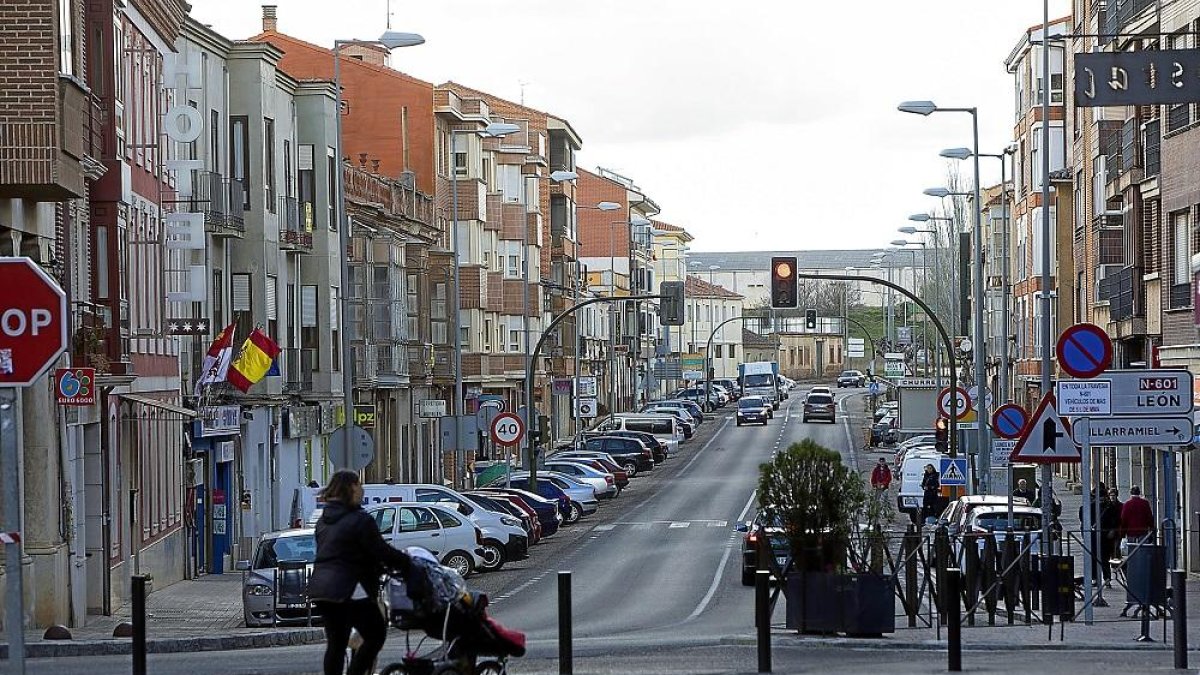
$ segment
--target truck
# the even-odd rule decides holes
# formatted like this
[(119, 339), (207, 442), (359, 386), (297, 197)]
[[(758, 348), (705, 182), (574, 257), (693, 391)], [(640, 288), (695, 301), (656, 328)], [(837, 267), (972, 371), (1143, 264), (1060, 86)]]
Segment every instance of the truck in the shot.
[(771, 361), (758, 361), (739, 364), (738, 375), (738, 383), (742, 391), (742, 396), (761, 396), (772, 404), (773, 409), (778, 410), (781, 397), (779, 383), (779, 366), (777, 362)]

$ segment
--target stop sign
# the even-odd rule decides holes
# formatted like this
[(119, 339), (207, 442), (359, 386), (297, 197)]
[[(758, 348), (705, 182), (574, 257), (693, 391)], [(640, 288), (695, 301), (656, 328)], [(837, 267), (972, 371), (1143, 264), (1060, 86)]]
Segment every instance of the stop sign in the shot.
[(67, 346), (67, 306), (65, 293), (54, 280), (28, 257), (0, 257), (0, 387), (20, 387), (29, 386), (51, 367)]

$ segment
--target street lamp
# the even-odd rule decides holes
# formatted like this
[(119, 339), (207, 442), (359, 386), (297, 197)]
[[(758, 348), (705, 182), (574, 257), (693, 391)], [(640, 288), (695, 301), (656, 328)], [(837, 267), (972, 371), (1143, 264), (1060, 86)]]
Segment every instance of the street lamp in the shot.
[[(464, 415), (464, 398), (462, 368), (462, 330), (460, 284), (461, 264), (459, 246), (458, 173), (455, 167), (451, 165), (452, 211), (452, 232), (451, 241), (453, 262), (454, 358), (454, 413), (456, 421)], [(458, 135), (475, 133), (485, 138), (500, 138), (520, 131), (521, 127), (511, 123), (494, 122), (489, 124), (481, 131), (466, 129), (450, 129), (451, 153), (456, 153), (457, 139)], [(464, 455), (463, 440), (456, 435), (457, 443), (456, 454)], [(465, 485), (462, 475), (457, 483), (460, 486)], [(456, 460), (456, 466), (463, 469), (465, 465)]]
[[(984, 309), (982, 208), (980, 178), (979, 151), (979, 130), (978, 107), (940, 108), (931, 101), (907, 101), (898, 106), (899, 111), (927, 116), (935, 112), (957, 112), (970, 114), (972, 119), (973, 146), (970, 155), (973, 159), (974, 241), (972, 262), (974, 270), (973, 294), (975, 298), (974, 317), (974, 373), (977, 390), (977, 411), (980, 422), (977, 431), (980, 493), (990, 494), (990, 471), (991, 457), (988, 425), (989, 413), (985, 391), (985, 370), (986, 344), (984, 340)], [(947, 189), (935, 189), (941, 194), (925, 193), (933, 196), (944, 197), (952, 194)], [(1048, 142), (1044, 142), (1042, 146), (1048, 149), (1042, 154), (1049, 157)], [(1048, 184), (1048, 170), (1043, 177), (1044, 183)], [(1043, 81), (1046, 87), (1050, 84), (1048, 78)], [(1048, 122), (1042, 126), (1048, 131)]]
[(342, 162), (344, 151), (342, 125), (341, 49), (346, 46), (357, 45), (381, 45), (390, 50), (398, 48), (423, 44), (425, 40), (420, 34), (387, 31), (376, 41), (350, 40), (335, 40), (332, 51), (335, 95), (335, 130), (336, 160), (334, 168), (336, 172), (336, 200), (338, 240), (339, 246), (340, 309), (339, 324), (343, 395), (343, 425), (342, 429), (344, 448), (343, 461), (348, 460), (352, 444), (352, 430), (354, 401), (352, 348), (349, 316), (351, 312), (349, 299), (350, 289), (349, 258), (350, 242), (349, 223), (345, 195), (345, 180)]

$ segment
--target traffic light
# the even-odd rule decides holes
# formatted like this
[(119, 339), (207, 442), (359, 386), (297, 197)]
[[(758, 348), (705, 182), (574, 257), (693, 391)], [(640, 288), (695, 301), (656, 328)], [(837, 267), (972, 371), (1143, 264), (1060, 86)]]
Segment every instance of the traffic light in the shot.
[(935, 423), (935, 449), (939, 452), (945, 453), (948, 449), (948, 427), (946, 418), (939, 417)]
[(805, 313), (805, 326), (807, 330), (816, 330), (817, 326), (817, 311), (814, 309), (808, 309)]
[(772, 257), (771, 262), (771, 306), (777, 308), (795, 308), (797, 304), (797, 257)]
[(660, 282), (660, 295), (659, 314), (661, 324), (665, 326), (683, 326), (685, 322), (685, 282), (671, 281)]

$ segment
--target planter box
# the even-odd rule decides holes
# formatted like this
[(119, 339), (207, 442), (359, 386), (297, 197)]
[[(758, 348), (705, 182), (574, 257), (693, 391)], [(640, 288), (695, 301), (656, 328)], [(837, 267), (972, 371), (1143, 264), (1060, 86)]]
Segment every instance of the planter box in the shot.
[(888, 575), (860, 574), (810, 573), (790, 574), (786, 580), (784, 592), (786, 600), (786, 626), (799, 632), (820, 633), (844, 633), (851, 636), (870, 636), (895, 632), (895, 603), (892, 577)]

